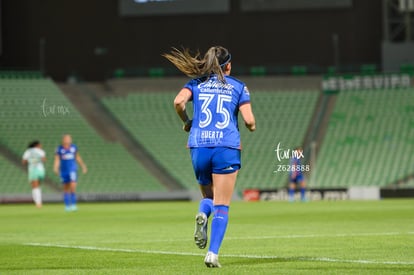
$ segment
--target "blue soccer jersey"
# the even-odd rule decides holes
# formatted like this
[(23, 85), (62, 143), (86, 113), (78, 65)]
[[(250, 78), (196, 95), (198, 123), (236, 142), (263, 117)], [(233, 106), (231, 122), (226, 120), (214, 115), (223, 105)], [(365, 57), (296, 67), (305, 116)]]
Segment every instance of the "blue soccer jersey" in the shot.
[(247, 88), (244, 83), (230, 76), (225, 76), (225, 82), (218, 81), (217, 76), (213, 75), (208, 78), (200, 78), (189, 81), (184, 87), (188, 89), (192, 92), (193, 110), (193, 120), (188, 142), (188, 148), (207, 147), (226, 147), (240, 149), (240, 137), (237, 118), (240, 105), (250, 102), (250, 96)]
[(56, 150), (56, 155), (58, 155), (60, 159), (60, 169), (61, 175), (67, 175), (73, 172), (76, 172), (77, 170), (76, 153), (77, 155), (78, 150), (77, 146), (73, 144), (71, 144), (69, 148), (64, 148), (61, 144)]

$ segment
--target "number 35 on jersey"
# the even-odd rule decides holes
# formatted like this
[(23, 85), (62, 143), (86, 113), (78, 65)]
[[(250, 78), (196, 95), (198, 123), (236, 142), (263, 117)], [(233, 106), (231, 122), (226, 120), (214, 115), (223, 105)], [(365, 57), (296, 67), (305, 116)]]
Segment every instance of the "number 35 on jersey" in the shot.
[[(225, 102), (232, 102), (232, 97), (228, 95), (216, 94), (207, 94), (203, 93), (199, 95), (199, 100), (202, 101), (201, 108), (201, 112), (204, 118), (199, 120), (199, 127), (202, 128), (208, 127), (212, 122), (213, 115), (212, 112), (214, 112), (217, 114), (221, 114), (223, 119), (222, 121), (216, 121), (214, 126), (218, 129), (224, 129), (229, 125), (230, 121), (230, 115), (229, 111), (225, 106)], [(217, 97), (216, 104), (214, 104), (214, 98)]]

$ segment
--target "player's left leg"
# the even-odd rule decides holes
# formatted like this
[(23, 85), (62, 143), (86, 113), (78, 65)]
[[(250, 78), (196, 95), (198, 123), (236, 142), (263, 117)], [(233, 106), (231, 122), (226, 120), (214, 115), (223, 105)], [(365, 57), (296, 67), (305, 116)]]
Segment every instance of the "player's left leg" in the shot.
[(202, 194), (203, 198), (200, 202), (199, 207), (199, 212), (205, 213), (208, 219), (213, 210), (213, 188), (211, 182), (210, 184), (204, 185), (200, 185), (200, 190)]
[(63, 179), (63, 198), (65, 207), (65, 211), (69, 212), (70, 210), (71, 212), (71, 189), (70, 182), (65, 182)]
[(77, 187), (77, 173), (76, 171), (72, 171), (69, 175), (70, 179), (69, 188), (70, 197), (71, 207), (71, 211), (76, 211), (78, 210), (77, 206), (76, 185)]
[(308, 201), (307, 200), (306, 195), (306, 183), (302, 177), (300, 184), (300, 185), (301, 201), (304, 202)]
[(77, 204), (76, 187), (77, 183), (73, 181), (69, 183), (70, 192), (71, 210), (72, 211), (78, 211)]
[(289, 202), (294, 202), (295, 200), (295, 196), (296, 184), (294, 180), (292, 180), (289, 184), (288, 191), (288, 195), (289, 199), (288, 197)]
[(214, 203), (214, 217), (212, 221), (211, 230), (211, 239), (209, 249), (205, 259), (205, 262), (208, 267), (221, 267), (218, 261), (218, 255), (226, 230), (228, 222), (228, 216), (229, 208), (237, 177), (238, 171), (228, 174), (213, 174)]
[(31, 168), (30, 170), (29, 168), (28, 178), (32, 188), (32, 197), (36, 207), (41, 208), (42, 206), (42, 202), (40, 184), (40, 179), (42, 179), (42, 175), (40, 170), (36, 168)]
[(36, 207), (41, 208), (42, 206), (42, 198), (41, 193), (39, 180), (33, 180), (31, 181), (32, 189), (32, 197), (34, 202), (36, 206)]
[(194, 240), (196, 245), (201, 249), (205, 248), (208, 240), (208, 236), (207, 232), (208, 228), (208, 219), (211, 214), (213, 210), (213, 194), (212, 185), (211, 168), (210, 161), (212, 150), (209, 148), (194, 148), (190, 150), (194, 172), (200, 187), (200, 190), (203, 198), (200, 200), (198, 212), (195, 217), (195, 223)]
[(213, 202), (212, 198), (213, 198), (212, 183), (205, 185), (200, 185), (200, 189), (203, 197), (199, 204), (199, 210), (195, 218), (195, 228), (194, 237), (195, 243), (200, 249), (204, 249), (206, 247), (208, 239), (208, 219), (213, 211)]

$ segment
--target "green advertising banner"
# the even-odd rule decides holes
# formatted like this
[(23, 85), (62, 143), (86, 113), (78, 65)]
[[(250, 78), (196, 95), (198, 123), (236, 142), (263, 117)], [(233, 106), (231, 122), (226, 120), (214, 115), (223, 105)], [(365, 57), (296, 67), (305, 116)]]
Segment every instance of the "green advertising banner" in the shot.
[(350, 90), (370, 90), (387, 89), (408, 88), (413, 86), (413, 82), (411, 76), (408, 74), (378, 74), (376, 75), (352, 75), (330, 76), (326, 76), (322, 81), (322, 90), (326, 93), (336, 93), (341, 91)]

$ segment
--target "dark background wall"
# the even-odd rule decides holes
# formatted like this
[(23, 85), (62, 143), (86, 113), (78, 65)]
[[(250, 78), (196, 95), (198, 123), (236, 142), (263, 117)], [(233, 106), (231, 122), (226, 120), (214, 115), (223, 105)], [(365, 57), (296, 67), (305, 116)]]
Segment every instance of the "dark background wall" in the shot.
[[(373, 0), (353, 1), (353, 7), (344, 9), (245, 13), (239, 10), (239, 0), (231, 0), (231, 13), (218, 15), (186, 15), (155, 17), (133, 17), (127, 18), (119, 16), (117, 0), (84, 0), (2, 0), (3, 52), (0, 58), (0, 65), (4, 68), (39, 68), (39, 39), (45, 38), (45, 67), (48, 74), (58, 80), (62, 80), (72, 73), (76, 73), (87, 80), (104, 79), (116, 68), (163, 66), (171, 66), (159, 55), (173, 46), (184, 46), (196, 49), (204, 50), (210, 46), (218, 44), (226, 46), (233, 53), (233, 66), (253, 66), (257, 65), (286, 66), (302, 64), (326, 67), (334, 64), (332, 37), (334, 33), (339, 35), (340, 63), (344, 65), (358, 65), (364, 63), (380, 63), (381, 53), (381, 1)], [(108, 51), (102, 55), (96, 55), (96, 48), (104, 48)]]

